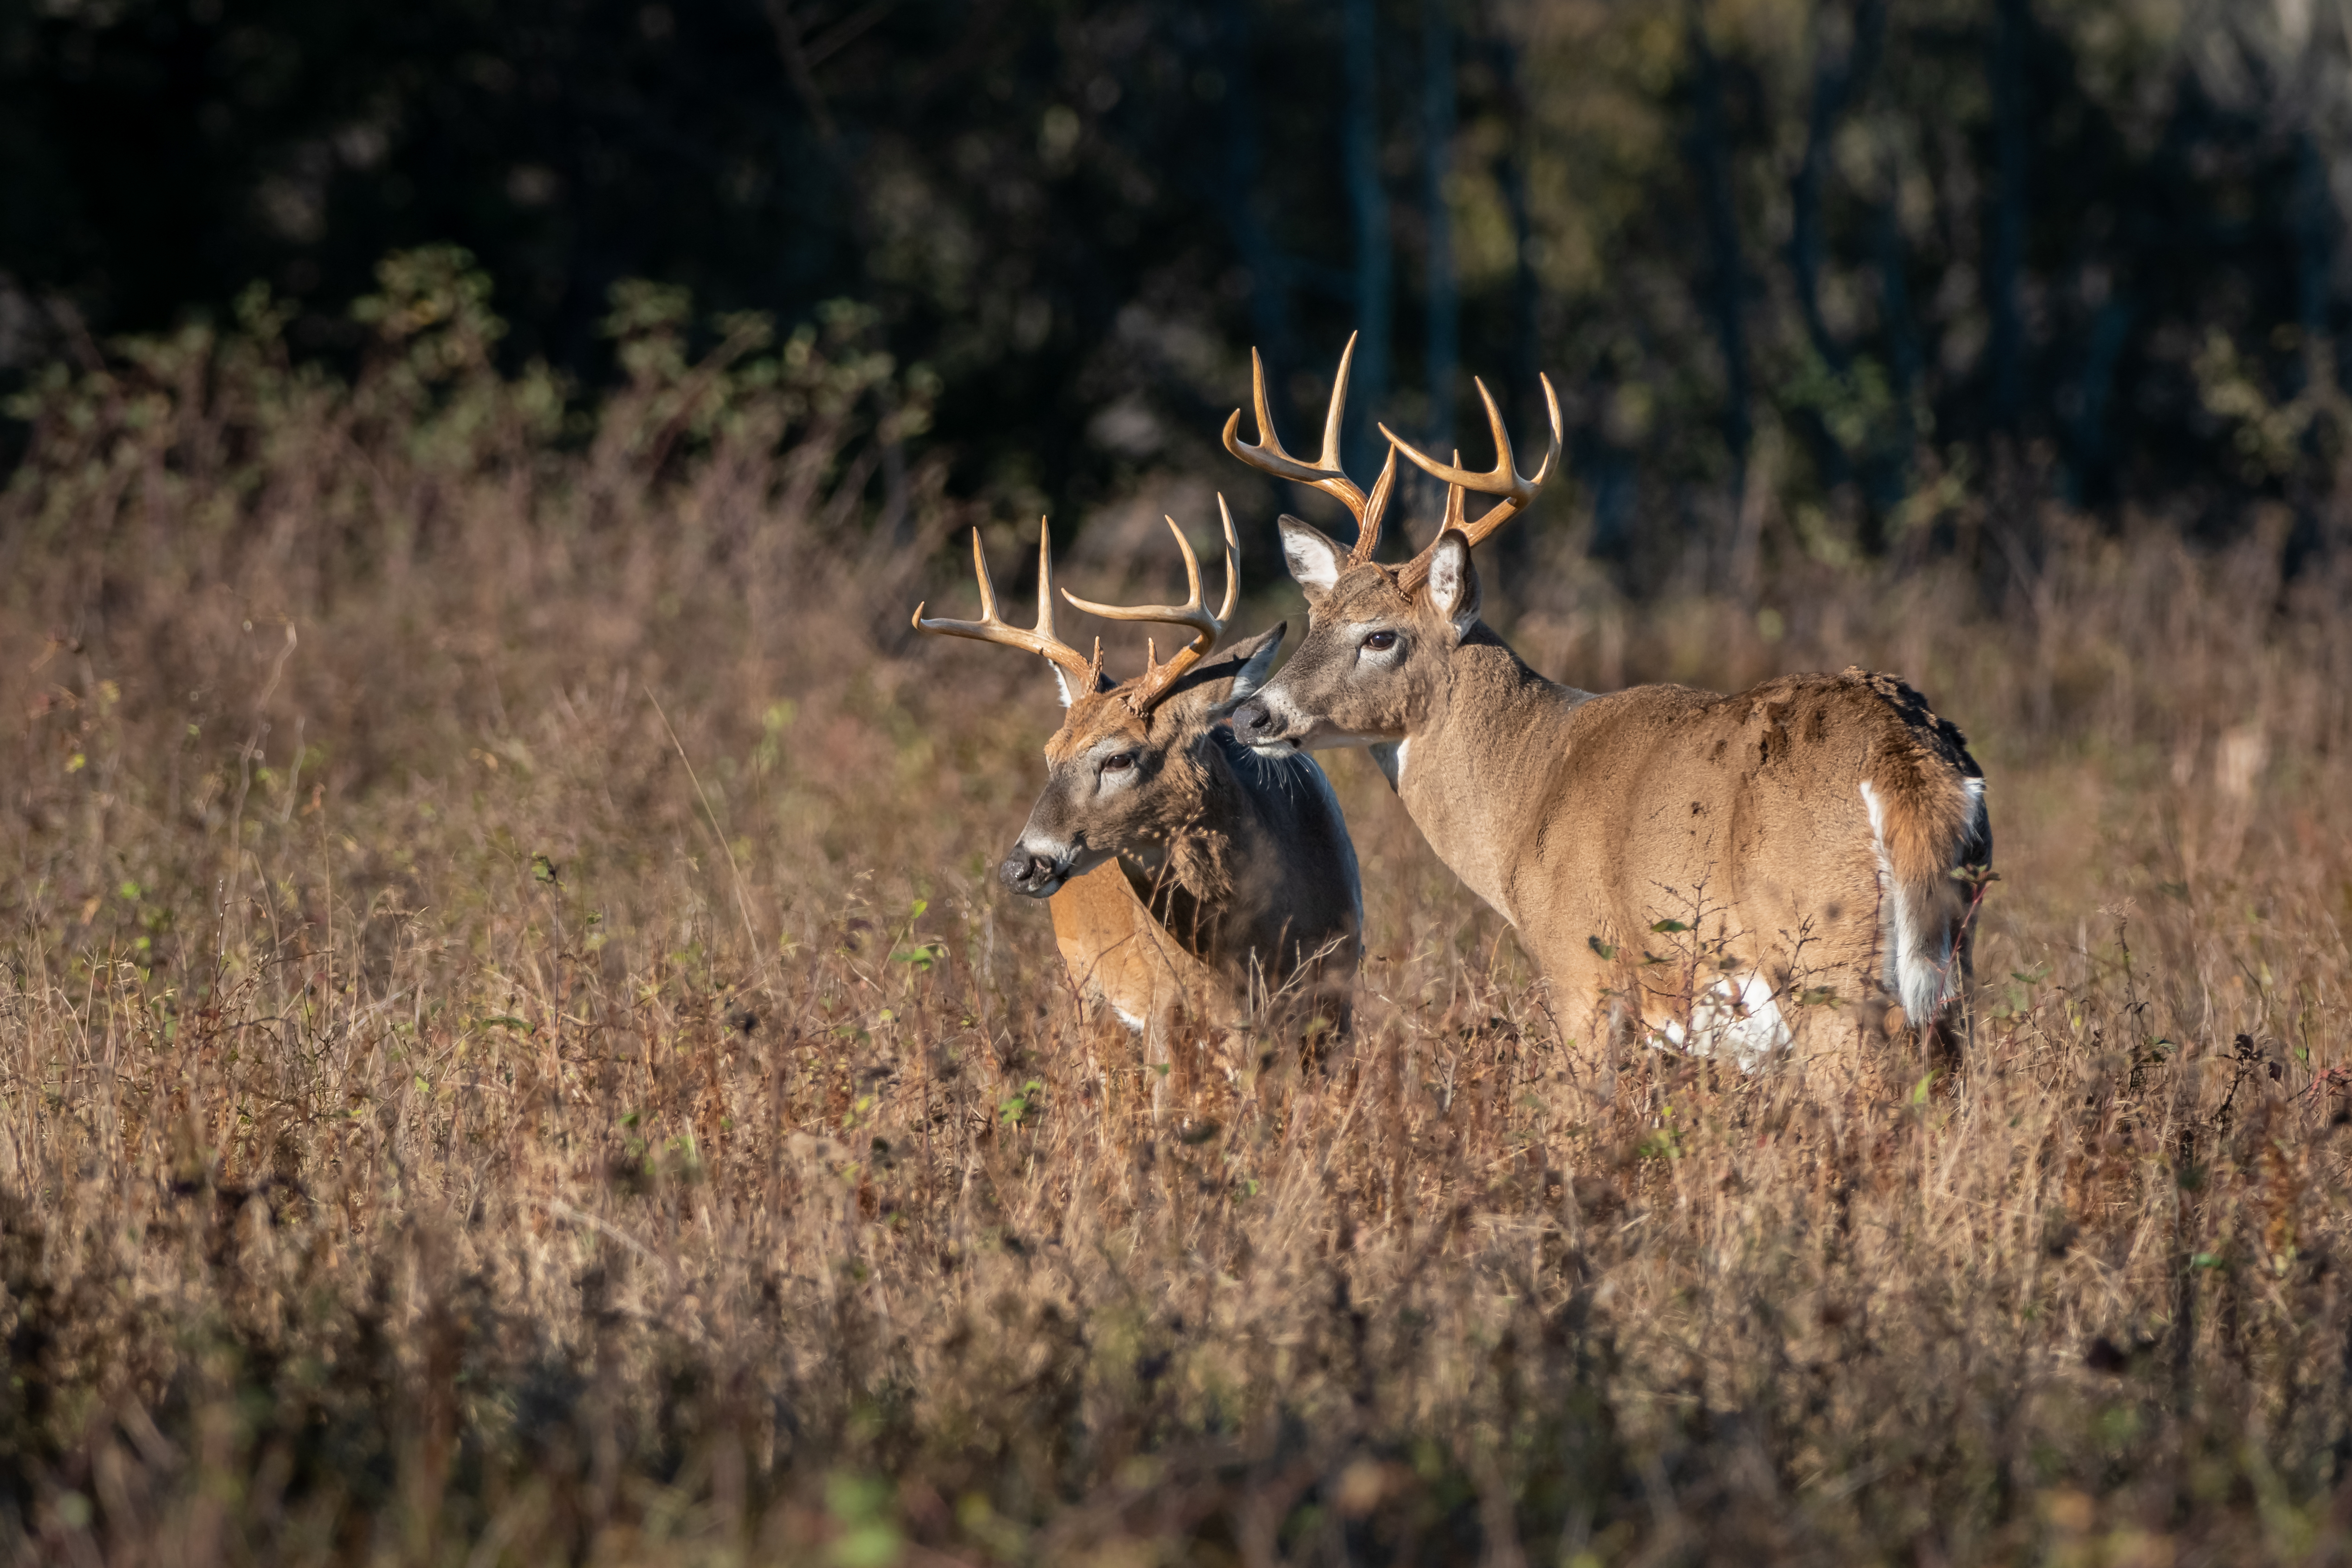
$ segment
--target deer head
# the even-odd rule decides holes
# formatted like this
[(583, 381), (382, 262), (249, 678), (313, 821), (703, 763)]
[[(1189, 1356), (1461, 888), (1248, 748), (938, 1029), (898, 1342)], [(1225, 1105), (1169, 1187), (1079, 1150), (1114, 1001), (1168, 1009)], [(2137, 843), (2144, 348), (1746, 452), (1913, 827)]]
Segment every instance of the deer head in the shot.
[(1045, 747), (1049, 776), (1019, 839), (1000, 866), (1000, 879), (1013, 891), (1041, 899), (1115, 856), (1127, 856), (1151, 873), (1183, 848), (1184, 829), (1198, 819), (1207, 782), (1202, 748), (1223, 704), (1249, 695), (1263, 682), (1286, 627), (1279, 626), (1213, 658), (1238, 598), (1238, 541), (1229, 511), (1219, 497), (1226, 549), (1225, 596), (1213, 616), (1205, 606), (1199, 560), (1172, 519), (1168, 520), (1185, 564), (1191, 596), (1181, 605), (1117, 606), (1062, 595), (1071, 605), (1108, 619), (1160, 623), (1191, 628), (1194, 637), (1163, 663), (1149, 642), (1144, 673), (1114, 685), (1103, 672), (1099, 640), (1090, 659), (1062, 641), (1055, 632), (1049, 542), (1040, 538), (1038, 617), (1034, 630), (1014, 627), (1002, 621), (976, 530), (972, 542), (982, 617), (971, 622), (924, 618), (919, 605), (913, 623), (921, 629), (1025, 648), (1051, 661), (1066, 709), (1064, 723)]
[[(1286, 564), (1307, 596), (1310, 621), (1306, 637), (1280, 677), (1232, 710), (1235, 734), (1267, 752), (1380, 743), (1403, 739), (1446, 689), (1446, 658), (1477, 626), (1481, 594), (1470, 550), (1527, 508), (1557, 468), (1563, 442), (1558, 395), (1544, 377), (1551, 438), (1535, 475), (1520, 475), (1498, 406), (1483, 382), (1476, 383), (1498, 451), (1494, 469), (1477, 473), (1435, 461), (1380, 426), (1391, 447), (1387, 463), (1370, 492), (1362, 491), (1339, 469), (1337, 444), (1354, 339), (1350, 338), (1330, 398), (1322, 456), (1311, 465), (1285, 453), (1271, 426), (1262, 364), (1253, 353), (1254, 398), (1261, 440), (1255, 446), (1238, 440), (1239, 409), (1228, 421), (1223, 437), (1228, 451), (1261, 471), (1322, 489), (1347, 505), (1360, 524), (1354, 544), (1346, 549), (1307, 523), (1286, 514), (1280, 521)], [(1445, 514), (1436, 537), (1419, 554), (1396, 566), (1373, 560), (1399, 453), (1448, 486)], [(1466, 498), (1472, 491), (1502, 498), (1474, 521), (1467, 517)]]

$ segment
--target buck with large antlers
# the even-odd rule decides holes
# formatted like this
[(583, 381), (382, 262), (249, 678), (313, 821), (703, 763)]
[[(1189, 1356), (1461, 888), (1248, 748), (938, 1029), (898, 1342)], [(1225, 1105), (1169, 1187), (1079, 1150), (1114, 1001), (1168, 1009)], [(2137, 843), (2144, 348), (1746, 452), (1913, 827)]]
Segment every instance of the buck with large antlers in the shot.
[(1339, 808), (1321, 771), (1307, 756), (1265, 757), (1235, 741), (1217, 711), (1263, 683), (1287, 625), (1218, 650), (1237, 598), (1238, 541), (1221, 496), (1226, 554), (1224, 603), (1213, 616), (1205, 608), (1199, 559), (1171, 518), (1192, 589), (1185, 605), (1114, 606), (1062, 595), (1075, 607), (1108, 619), (1180, 625), (1195, 635), (1163, 664), (1149, 642), (1145, 673), (1115, 685), (1103, 673), (1099, 639), (1090, 659), (1055, 634), (1049, 539), (1040, 538), (1036, 626), (1022, 630), (1001, 619), (977, 530), (972, 547), (982, 615), (977, 622), (913, 617), (918, 628), (1028, 649), (1051, 662), (1067, 713), (1045, 748), (1048, 781), (999, 876), (1013, 892), (1049, 900), (1058, 946), (1076, 983), (1146, 1037), (1150, 1060), (1164, 1061), (1178, 1013), (1219, 1027), (1272, 996), (1296, 1023), (1310, 1009), (1341, 1030), (1347, 1026), (1361, 920), (1357, 863)]
[[(1310, 464), (1284, 452), (1270, 419), (1262, 365), (1253, 359), (1258, 445), (1240, 441), (1237, 409), (1223, 432), (1228, 450), (1255, 468), (1336, 495), (1360, 525), (1351, 550), (1289, 515), (1280, 521), (1288, 567), (1308, 600), (1307, 636), (1280, 674), (1233, 710), (1235, 731), (1271, 757), (1319, 747), (1368, 746), (1430, 845), (1471, 889), (1514, 924), (1545, 974), (1570, 1032), (1624, 1028), (1752, 1066), (1815, 1030), (1806, 1021), (1841, 1016), (1870, 1031), (1896, 1026), (1888, 1001), (1925, 1035), (1935, 1030), (1965, 974), (1964, 928), (1990, 858), (1982, 778), (1959, 733), (1897, 679), (1862, 671), (1781, 677), (1730, 697), (1661, 684), (1593, 695), (1538, 676), (1483, 622), (1472, 548), (1528, 506), (1559, 463), (1562, 435), (1559, 401), (1546, 377), (1550, 444), (1533, 477), (1518, 473), (1499, 409), (1480, 383), (1498, 455), (1493, 470), (1478, 474), (1430, 458), (1388, 431), (1389, 461), (1369, 496), (1341, 472), (1338, 446), (1352, 340), (1330, 397), (1322, 455)], [(1449, 487), (1444, 525), (1427, 547), (1400, 566), (1374, 561), (1398, 453)], [(1502, 498), (1473, 522), (1465, 498), (1473, 491)]]

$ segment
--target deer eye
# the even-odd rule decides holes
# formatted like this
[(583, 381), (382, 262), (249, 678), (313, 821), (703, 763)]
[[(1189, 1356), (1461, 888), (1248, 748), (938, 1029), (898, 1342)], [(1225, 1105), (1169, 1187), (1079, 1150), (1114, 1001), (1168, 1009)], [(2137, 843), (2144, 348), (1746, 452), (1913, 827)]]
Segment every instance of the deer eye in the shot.
[(1122, 772), (1134, 767), (1136, 759), (1132, 753), (1118, 753), (1106, 758), (1101, 764), (1102, 771), (1106, 773)]
[(1383, 630), (1370, 633), (1363, 638), (1361, 646), (1366, 651), (1385, 652), (1394, 647), (1398, 640), (1398, 634), (1392, 631)]

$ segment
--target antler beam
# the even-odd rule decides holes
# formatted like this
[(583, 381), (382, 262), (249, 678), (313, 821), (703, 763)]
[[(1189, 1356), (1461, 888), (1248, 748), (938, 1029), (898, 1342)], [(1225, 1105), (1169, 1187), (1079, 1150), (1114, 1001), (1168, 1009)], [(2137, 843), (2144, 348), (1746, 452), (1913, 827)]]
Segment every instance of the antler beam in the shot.
[(1042, 655), (1077, 680), (1073, 695), (1094, 690), (1102, 668), (1099, 642), (1092, 660), (1059, 638), (1055, 628), (1049, 531), (1041, 520), (1038, 584), (1038, 614), (1034, 628), (1026, 630), (1011, 626), (998, 616), (995, 595), (977, 528), (972, 532), (972, 552), (982, 605), (982, 617), (977, 622), (923, 617), (924, 605), (919, 603), (912, 623), (918, 629), (1012, 647)]
[(1238, 439), (1241, 409), (1234, 410), (1223, 430), (1223, 443), (1229, 452), (1246, 464), (1270, 475), (1317, 488), (1340, 500), (1359, 522), (1359, 533), (1350, 559), (1369, 562), (1378, 542), (1382, 515), (1393, 486), (1394, 449), (1370, 496), (1343, 472), (1339, 450), (1348, 385), (1357, 336), (1352, 333), (1339, 363), (1327, 412), (1321, 453), (1314, 464), (1304, 462), (1286, 451), (1274, 430), (1261, 356), (1253, 347), (1253, 402), (1260, 441), (1255, 446)]
[(1137, 679), (1126, 700), (1138, 713), (1147, 712), (1172, 689), (1175, 682), (1215, 648), (1236, 606), (1238, 596), (1238, 538), (1229, 509), (1221, 493), (1218, 499), (1225, 542), (1225, 591), (1221, 607), (1213, 616), (1206, 609), (1200, 562), (1188, 540), (1171, 518), (1165, 519), (1180, 548), (1188, 578), (1189, 598), (1182, 605), (1119, 606), (1095, 603), (1063, 591), (1063, 597), (1075, 608), (1111, 620), (1168, 624), (1192, 628), (1196, 634), (1191, 645), (1177, 651), (1164, 665), (1157, 661), (1155, 645), (1147, 642), (1147, 672)]
[[(1562, 451), (1563, 423), (1556, 392), (1547, 374), (1539, 378), (1549, 410), (1549, 439), (1546, 455), (1533, 477), (1517, 473), (1512, 446), (1498, 405), (1482, 379), (1475, 383), (1488, 416), (1497, 454), (1495, 469), (1477, 474), (1434, 460), (1399, 437), (1383, 424), (1379, 427), (1394, 452), (1401, 452), (1412, 463), (1449, 486), (1447, 525), (1461, 530), (1474, 546), (1528, 507), (1556, 470)], [(1504, 498), (1474, 522), (1464, 522), (1463, 494), (1471, 491)], [(1410, 568), (1420, 565), (1424, 574), (1427, 550), (1408, 567), (1407, 576), (1419, 577)]]

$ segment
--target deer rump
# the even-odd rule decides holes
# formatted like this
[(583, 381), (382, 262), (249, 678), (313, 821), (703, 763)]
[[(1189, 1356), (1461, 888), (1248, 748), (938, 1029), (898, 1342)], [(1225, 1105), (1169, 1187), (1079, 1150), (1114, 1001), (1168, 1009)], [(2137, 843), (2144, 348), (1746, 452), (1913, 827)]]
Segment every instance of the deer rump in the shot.
[(1910, 1025), (1929, 1028), (1964, 984), (1967, 959), (1960, 939), (1973, 886), (1967, 870), (1990, 862), (1982, 776), (1958, 731), (1900, 679), (1852, 668), (1838, 675), (1783, 676), (1731, 697), (1654, 685), (1583, 699), (1570, 718), (1570, 744), (1527, 805), (1539, 852), (1521, 862), (1507, 897), (1555, 973), (1584, 976), (1591, 1001), (1614, 1007), (1621, 1024), (1657, 1020), (1668, 1042), (1701, 1051), (1726, 1045), (1746, 1065), (1805, 1032), (1808, 1019), (1858, 1007), (1876, 992), (1899, 1002)]

